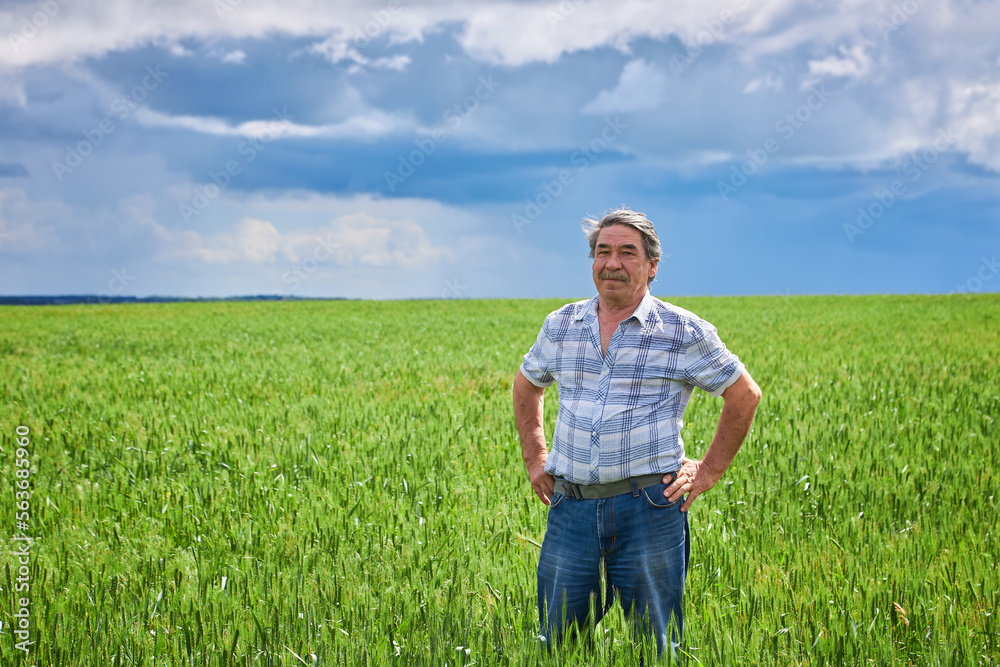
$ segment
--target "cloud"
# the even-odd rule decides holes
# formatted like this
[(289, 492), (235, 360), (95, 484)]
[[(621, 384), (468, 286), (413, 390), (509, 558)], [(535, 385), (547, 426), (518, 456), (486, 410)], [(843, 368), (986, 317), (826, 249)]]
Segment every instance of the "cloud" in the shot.
[(168, 51), (172, 56), (180, 58), (194, 57), (194, 52), (188, 49), (184, 45), (177, 43), (173, 43), (168, 45)]
[(349, 62), (348, 72), (356, 73), (366, 68), (385, 70), (404, 71), (411, 61), (409, 56), (400, 54), (392, 56), (372, 58), (363, 55), (354, 45), (354, 41), (349, 41), (340, 36), (335, 36), (310, 46), (307, 51), (321, 56), (330, 63), (335, 65), (345, 62)]
[[(323, 0), (263, 0), (259, 2), (207, 2), (203, 0), (151, 0), (142, 3), (58, 2), (58, 11), (41, 26), (23, 26), (38, 9), (34, 2), (0, 8), (0, 35), (5, 35), (4, 48), (0, 50), (0, 69), (5, 65), (18, 67), (72, 62), (101, 57), (112, 52), (136, 49), (149, 45), (161, 46), (177, 57), (190, 57), (194, 53), (183, 44), (185, 40), (211, 42), (220, 40), (257, 39), (274, 35), (297, 37), (322, 37), (339, 34), (354, 34), (375, 22), (378, 34), (391, 42), (420, 39), (424, 31), (438, 22), (424, 17), (418, 5), (347, 0), (337, 3), (336, 12)], [(431, 6), (431, 14), (440, 15), (439, 20), (453, 20), (462, 13), (455, 7), (436, 10)], [(16, 35), (16, 49), (8, 44), (10, 35)], [(403, 11), (391, 12), (389, 6), (398, 7)]]
[(567, 0), (563, 2), (531, 4), (513, 2), (469, 3), (464, 12), (464, 27), (458, 38), (461, 45), (473, 57), (493, 63), (511, 66), (519, 66), (534, 62), (553, 63), (566, 54), (603, 47), (612, 47), (628, 53), (631, 41), (644, 37), (658, 39), (699, 29), (700, 20), (712, 18), (711, 9), (680, 5), (667, 12), (656, 4), (635, 0), (627, 0), (612, 4)]
[(769, 71), (764, 77), (760, 77), (753, 79), (747, 83), (743, 90), (745, 94), (756, 92), (760, 90), (769, 89), (776, 91), (783, 91), (783, 82), (780, 77), (776, 77)]
[(809, 60), (808, 65), (810, 76), (802, 85), (803, 89), (827, 76), (854, 79), (859, 79), (867, 75), (871, 68), (872, 62), (862, 46), (857, 44), (849, 48), (842, 46), (838, 49), (842, 57), (831, 55), (819, 60)]
[(308, 257), (319, 257), (334, 267), (387, 267), (418, 268), (454, 255), (450, 249), (433, 245), (428, 239), (422, 227), (412, 220), (382, 218), (363, 213), (355, 213), (338, 217), (322, 227), (296, 229), (282, 235), (271, 222), (248, 217), (241, 219), (232, 231), (206, 236), (194, 231), (183, 231), (171, 236), (161, 259), (186, 258), (213, 265), (238, 263), (274, 264), (279, 258), (295, 264)]
[(241, 65), (245, 63), (246, 57), (246, 53), (239, 49), (231, 51), (224, 55), (221, 60), (225, 63)]
[(623, 68), (616, 86), (609, 90), (603, 90), (592, 100), (585, 104), (582, 110), (587, 113), (599, 114), (620, 113), (658, 108), (666, 98), (667, 77), (659, 68), (642, 58), (627, 62)]
[(951, 102), (949, 110), (952, 120), (953, 129), (958, 136), (957, 147), (968, 152), (971, 161), (988, 167), (994, 171), (1000, 172), (1000, 135), (997, 130), (1000, 125), (1000, 81), (965, 81), (954, 83), (951, 92)]
[(0, 189), (0, 254), (25, 253), (47, 253), (57, 249), (61, 246), (56, 230), (59, 223), (72, 224), (73, 212), (66, 206), (57, 202), (49, 202), (40, 205), (30, 201), (23, 189), (16, 188)]
[(239, 221), (232, 233), (222, 233), (205, 240), (198, 232), (184, 232), (183, 237), (187, 247), (182, 252), (207, 264), (227, 264), (235, 262), (247, 262), (255, 264), (273, 263), (282, 237), (272, 223), (247, 217)]
[(390, 220), (361, 213), (340, 217), (329, 224), (330, 235), (341, 247), (340, 261), (346, 266), (355, 265), (420, 267), (452, 254), (446, 248), (436, 247), (429, 242), (421, 226), (412, 220)]
[[(509, 0), (470, 3), (459, 0), (392, 3), (343, 0), (333, 12), (323, 0), (264, 0), (234, 4), (199, 0), (150, 0), (141, 4), (67, 3), (19, 49), (0, 49), (0, 64), (23, 66), (78, 61), (152, 44), (163, 46), (178, 56), (192, 54), (181, 42), (257, 38), (273, 35), (330, 38), (331, 44), (324, 46), (337, 61), (361, 56), (370, 66), (397, 68), (406, 66), (403, 58), (371, 59), (360, 54), (360, 46), (379, 39), (391, 44), (422, 40), (429, 34), (460, 25), (459, 41), (468, 53), (482, 60), (516, 66), (534, 62), (553, 62), (566, 54), (607, 46), (627, 51), (629, 43), (644, 36), (660, 40), (674, 33), (692, 41), (713, 22), (719, 22), (720, 8), (682, 3), (665, 12), (660, 5), (642, 0), (626, 0), (612, 4), (582, 0), (568, 0), (531, 4)], [(18, 31), (23, 14), (15, 8), (0, 10), (0, 35)], [(731, 0), (721, 8), (740, 16), (747, 6), (747, 0)], [(765, 15), (769, 4), (784, 7), (784, 0), (771, 0), (756, 11)]]
[(364, 139), (384, 136), (415, 126), (411, 120), (375, 109), (351, 117), (341, 122), (321, 125), (304, 125), (292, 122), (293, 116), (284, 109), (275, 109), (273, 119), (247, 121), (234, 125), (223, 119), (207, 116), (170, 115), (143, 107), (137, 110), (136, 116), (140, 123), (149, 127), (157, 127), (183, 129), (199, 133), (221, 136), (240, 136), (270, 141), (277, 139), (292, 138)]
[[(171, 264), (179, 261), (204, 265), (278, 265), (299, 263), (309, 257), (322, 259), (326, 268), (385, 268), (408, 269), (426, 267), (457, 259), (456, 236), (446, 234), (449, 243), (434, 242), (425, 230), (436, 225), (439, 236), (449, 226), (469, 224), (469, 213), (428, 200), (412, 199), (380, 199), (369, 196), (339, 197), (296, 191), (279, 192), (245, 197), (223, 193), (213, 204), (214, 217), (199, 218), (200, 230), (179, 226), (170, 209), (149, 195), (137, 195), (122, 201), (115, 218), (122, 221), (113, 232), (116, 237), (130, 239), (130, 246), (145, 245), (158, 262)], [(143, 237), (153, 243), (144, 245)]]

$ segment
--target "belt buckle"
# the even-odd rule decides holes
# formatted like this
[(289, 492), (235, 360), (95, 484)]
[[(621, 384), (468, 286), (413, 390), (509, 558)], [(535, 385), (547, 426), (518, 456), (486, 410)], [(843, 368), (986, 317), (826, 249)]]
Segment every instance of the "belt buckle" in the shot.
[(583, 500), (584, 498), (579, 484), (564, 482), (570, 492), (572, 497), (577, 500)]

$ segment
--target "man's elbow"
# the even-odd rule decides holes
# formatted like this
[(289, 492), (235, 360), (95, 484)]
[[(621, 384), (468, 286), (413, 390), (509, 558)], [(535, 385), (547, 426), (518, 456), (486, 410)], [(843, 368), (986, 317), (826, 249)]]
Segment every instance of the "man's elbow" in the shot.
[(511, 389), (514, 400), (517, 401), (519, 396), (524, 393), (524, 385), (527, 381), (523, 376), (520, 369), (515, 374)]
[(744, 372), (740, 378), (722, 394), (724, 401), (732, 400), (740, 406), (754, 411), (762, 398), (762, 391), (755, 381), (751, 377), (748, 372)]
[(544, 390), (531, 383), (522, 373), (519, 369), (515, 375), (512, 387), (512, 395), (515, 403), (531, 398), (536, 399)]

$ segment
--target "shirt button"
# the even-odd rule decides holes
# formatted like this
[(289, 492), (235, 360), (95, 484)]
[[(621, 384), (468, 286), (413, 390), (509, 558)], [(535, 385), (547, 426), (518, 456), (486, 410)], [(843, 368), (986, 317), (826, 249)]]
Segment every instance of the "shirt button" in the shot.
[(592, 431), (592, 436), (597, 436), (597, 434), (596, 430), (594, 431)]

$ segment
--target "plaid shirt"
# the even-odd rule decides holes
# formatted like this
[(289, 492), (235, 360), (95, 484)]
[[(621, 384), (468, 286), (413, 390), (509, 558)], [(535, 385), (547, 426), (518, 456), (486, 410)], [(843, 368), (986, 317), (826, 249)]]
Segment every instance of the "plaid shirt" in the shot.
[(576, 484), (599, 484), (650, 474), (671, 472), (679, 468), (685, 453), (681, 433), (682, 416), (695, 386), (717, 397), (741, 376), (745, 366), (718, 338), (716, 327), (687, 311), (655, 298), (648, 291), (635, 312), (615, 329), (603, 359), (597, 311), (598, 297), (570, 304), (550, 314), (530, 351), (525, 356), (520, 371), (534, 385), (545, 388), (559, 382), (559, 407), (551, 451), (544, 468), (548, 473)]

